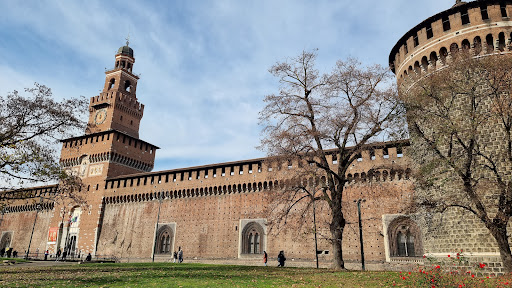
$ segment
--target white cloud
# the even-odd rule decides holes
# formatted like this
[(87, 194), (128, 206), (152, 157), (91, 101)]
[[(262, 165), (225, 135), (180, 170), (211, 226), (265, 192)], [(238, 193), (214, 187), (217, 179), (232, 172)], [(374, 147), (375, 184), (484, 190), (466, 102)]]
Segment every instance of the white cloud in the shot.
[(174, 165), (193, 165), (260, 157), (263, 153), (255, 149), (259, 142), (258, 110), (262, 109), (264, 96), (277, 90), (277, 83), (266, 70), (278, 60), (294, 56), (304, 49), (319, 48), (319, 68), (330, 69), (337, 59), (355, 56), (366, 62), (387, 65), (388, 53), (397, 40), (408, 30), (428, 17), (450, 7), (450, 3), (441, 0), (425, 1), (396, 0), (390, 1), (287, 1), (163, 1), (159, 2), (139, 1), (43, 1), (4, 1), (0, 4), (1, 18), (0, 52), (7, 57), (0, 57), (0, 94), (28, 86), (35, 82), (40, 82), (53, 88), (56, 97), (84, 95), (88, 97), (95, 96), (103, 86), (103, 68), (113, 66), (115, 52), (129, 32), (136, 59), (134, 71), (142, 74), (137, 89), (139, 101), (146, 105), (140, 132), (141, 138), (161, 147), (157, 154), (157, 169), (178, 168)]

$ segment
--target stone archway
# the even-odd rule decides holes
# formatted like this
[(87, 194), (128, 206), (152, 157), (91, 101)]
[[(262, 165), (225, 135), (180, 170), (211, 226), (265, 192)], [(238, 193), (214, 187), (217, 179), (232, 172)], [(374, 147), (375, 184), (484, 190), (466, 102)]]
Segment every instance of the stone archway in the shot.
[(250, 222), (245, 225), (242, 231), (241, 240), (241, 254), (262, 254), (264, 245), (264, 229), (259, 223), (255, 222)]
[(423, 247), (421, 239), (421, 233), (417, 224), (411, 218), (404, 216), (399, 216), (390, 223), (388, 227), (388, 238), (390, 257), (418, 257), (423, 255)]
[(156, 244), (155, 254), (170, 254), (172, 253), (173, 243), (174, 237), (172, 228), (168, 225), (163, 225), (158, 229), (157, 234), (156, 241), (155, 246)]

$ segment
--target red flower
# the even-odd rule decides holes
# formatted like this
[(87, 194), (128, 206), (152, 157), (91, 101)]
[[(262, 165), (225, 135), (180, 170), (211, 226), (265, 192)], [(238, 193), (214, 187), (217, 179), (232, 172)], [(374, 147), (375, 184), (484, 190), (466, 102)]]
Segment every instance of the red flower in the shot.
[(470, 276), (473, 278), (476, 276), (473, 274)]
[(449, 254), (448, 257), (451, 257)]
[(479, 263), (479, 267), (482, 268), (483, 268), (487, 265), (483, 263)]
[(423, 255), (423, 258), (426, 258), (426, 255)]
[(434, 268), (436, 269), (440, 269), (441, 268), (440, 265), (438, 265)]

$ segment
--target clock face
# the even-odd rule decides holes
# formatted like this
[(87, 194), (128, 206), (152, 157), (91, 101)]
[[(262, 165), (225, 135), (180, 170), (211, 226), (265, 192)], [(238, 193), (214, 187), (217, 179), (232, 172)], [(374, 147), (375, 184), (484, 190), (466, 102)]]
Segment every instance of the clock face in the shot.
[(96, 112), (94, 120), (96, 125), (99, 125), (103, 123), (106, 119), (107, 113), (106, 109), (101, 109)]

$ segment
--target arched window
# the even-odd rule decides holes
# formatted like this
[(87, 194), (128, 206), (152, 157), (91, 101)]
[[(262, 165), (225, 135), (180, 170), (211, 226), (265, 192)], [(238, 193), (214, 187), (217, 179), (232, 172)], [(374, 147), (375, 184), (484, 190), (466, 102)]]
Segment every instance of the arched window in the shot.
[(498, 45), (499, 50), (503, 52), (505, 49), (505, 35), (502, 31), (501, 33), (499, 33), (498, 39), (499, 47)]
[(242, 233), (242, 254), (261, 254), (263, 250), (262, 247), (263, 245), (262, 240), (264, 233), (263, 229), (260, 224), (254, 222), (250, 222), (243, 228)]
[(422, 256), (422, 244), (420, 240), (420, 231), (417, 225), (414, 221), (409, 218), (404, 216), (400, 216), (391, 222), (388, 229), (388, 233), (390, 249), (390, 256), (395, 257), (415, 257)]
[(486, 53), (488, 54), (493, 53), (494, 49), (493, 36), (492, 34), (488, 34), (486, 37), (487, 50)]
[(157, 238), (156, 245), (155, 254), (169, 254), (171, 253), (173, 237), (173, 233), (170, 226), (168, 225), (164, 225), (158, 229), (157, 234)]
[(446, 57), (448, 56), (448, 52), (446, 48), (444, 47), (442, 47), (439, 52), (439, 56), (441, 60), (442, 63), (445, 64), (446, 64)]
[(109, 82), (108, 90), (112, 89), (113, 88), (115, 83), (115, 79), (113, 77)]
[(462, 42), (462, 50), (464, 53), (468, 53), (471, 47), (470, 43), (468, 39), (464, 39)]
[(128, 80), (127, 79), (124, 83), (124, 90), (128, 92), (131, 92), (131, 82)]
[(482, 49), (482, 42), (480, 37), (478, 36), (474, 38), (473, 43), (474, 49), (474, 53), (475, 55), (479, 55), (481, 53)]
[(438, 57), (436, 52), (434, 50), (432, 53), (431, 51), (430, 58), (430, 62), (431, 64), (434, 68), (435, 69), (437, 63)]

